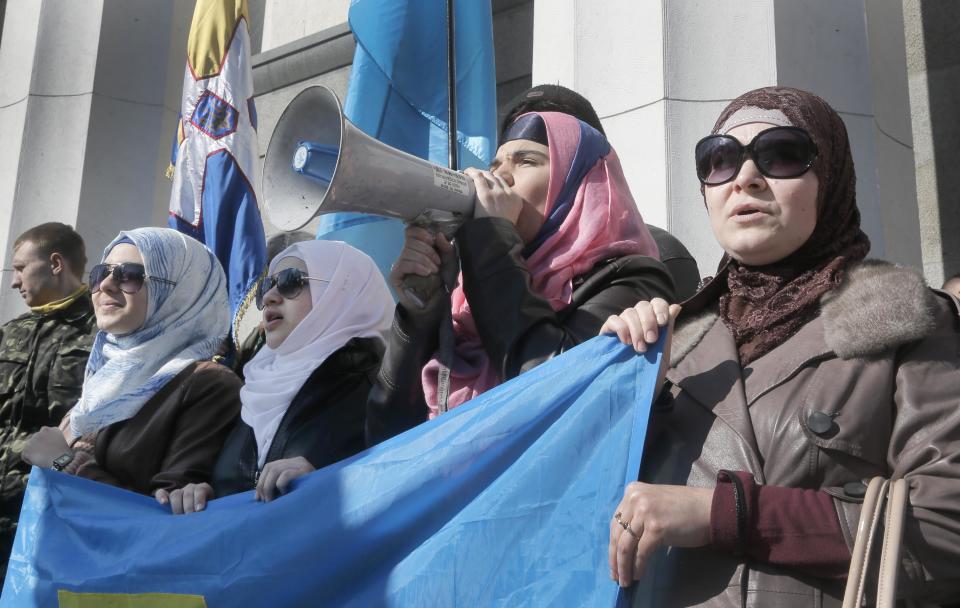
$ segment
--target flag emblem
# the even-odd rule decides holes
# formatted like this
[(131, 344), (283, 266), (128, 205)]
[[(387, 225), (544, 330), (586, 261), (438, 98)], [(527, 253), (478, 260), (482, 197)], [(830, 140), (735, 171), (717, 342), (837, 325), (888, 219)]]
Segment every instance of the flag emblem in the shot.
[(227, 274), (230, 303), (234, 314), (233, 338), (239, 341), (237, 317), (252, 298), (252, 290), (266, 264), (266, 244), (253, 178), (258, 153), (248, 26), (249, 14), (246, 0), (197, 0), (188, 43), (178, 137), (172, 160), (175, 165), (169, 212), (170, 226), (203, 242), (215, 253)]
[(208, 90), (203, 93), (198, 101), (190, 122), (211, 138), (219, 139), (235, 132), (237, 128), (238, 116), (238, 111), (227, 102)]

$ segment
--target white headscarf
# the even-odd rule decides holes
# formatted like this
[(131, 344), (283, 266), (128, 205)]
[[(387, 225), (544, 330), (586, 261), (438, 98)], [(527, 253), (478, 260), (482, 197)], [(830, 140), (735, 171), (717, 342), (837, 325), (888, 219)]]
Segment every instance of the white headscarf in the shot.
[(174, 281), (175, 285), (147, 279), (144, 284), (148, 297), (146, 318), (142, 326), (130, 334), (117, 337), (101, 330), (96, 336), (87, 365), (81, 398), (71, 412), (71, 430), (77, 436), (93, 432), (119, 421), (132, 418), (157, 391), (192, 362), (211, 359), (218, 351), (230, 328), (230, 311), (224, 272), (214, 254), (201, 243), (174, 230), (163, 228), (141, 228), (122, 232), (104, 249), (103, 260), (119, 242), (131, 242), (140, 252), (147, 275)]
[(294, 398), (310, 375), (332, 354), (354, 338), (378, 338), (383, 344), (392, 322), (394, 302), (382, 275), (370, 257), (345, 243), (337, 241), (305, 241), (293, 245), (276, 256), (270, 266), (269, 275), (273, 275), (277, 265), (282, 259), (292, 257), (302, 260), (305, 264), (308, 276), (329, 281), (327, 285), (310, 281), (312, 309), (275, 350), (265, 345), (244, 367), (245, 384), (241, 391), (241, 418), (253, 429), (257, 444), (258, 466), (262, 467), (282, 418)]

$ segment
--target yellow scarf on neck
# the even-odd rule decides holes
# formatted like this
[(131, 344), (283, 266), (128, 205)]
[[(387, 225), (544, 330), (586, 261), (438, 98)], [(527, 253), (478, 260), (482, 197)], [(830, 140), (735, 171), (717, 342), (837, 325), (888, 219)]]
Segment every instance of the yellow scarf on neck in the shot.
[(72, 293), (64, 298), (40, 306), (30, 307), (31, 311), (36, 314), (47, 315), (52, 313), (61, 311), (69, 307), (78, 298), (88, 291), (88, 286), (83, 285)]

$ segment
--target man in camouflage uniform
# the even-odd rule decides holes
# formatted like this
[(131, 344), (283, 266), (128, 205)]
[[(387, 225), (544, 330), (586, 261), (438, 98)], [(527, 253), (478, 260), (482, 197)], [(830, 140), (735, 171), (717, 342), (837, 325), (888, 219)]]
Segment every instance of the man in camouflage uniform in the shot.
[(27, 438), (44, 426), (58, 426), (66, 413), (79, 399), (86, 365), (96, 327), (90, 294), (82, 279), (86, 258), (83, 240), (70, 226), (54, 222), (40, 225), (25, 232), (14, 243), (12, 287), (18, 290), (32, 310), (0, 327), (0, 575), (4, 574), (12, 545), (29, 470), (19, 456)]

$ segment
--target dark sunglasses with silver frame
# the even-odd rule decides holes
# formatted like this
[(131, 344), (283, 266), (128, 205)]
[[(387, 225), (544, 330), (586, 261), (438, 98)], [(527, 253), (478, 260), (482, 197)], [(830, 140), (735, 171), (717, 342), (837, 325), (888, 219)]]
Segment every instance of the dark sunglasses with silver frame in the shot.
[(775, 179), (787, 179), (799, 177), (809, 170), (818, 154), (817, 146), (807, 132), (799, 127), (781, 126), (767, 129), (759, 133), (746, 145), (730, 135), (713, 134), (702, 139), (696, 145), (695, 154), (697, 177), (704, 186), (721, 185), (734, 179), (739, 173), (743, 163), (749, 156), (763, 176)]
[(256, 305), (259, 310), (263, 310), (264, 306), (263, 300), (267, 293), (276, 286), (278, 292), (284, 299), (294, 299), (299, 296), (308, 281), (315, 281), (329, 283), (329, 280), (321, 279), (307, 276), (304, 272), (296, 268), (287, 268), (271, 276), (264, 277), (258, 284), (256, 295)]
[(176, 286), (176, 282), (164, 278), (147, 275), (144, 265), (137, 263), (129, 263), (113, 264), (102, 263), (94, 266), (88, 276), (88, 284), (91, 294), (97, 293), (100, 289), (102, 282), (110, 275), (121, 291), (127, 294), (134, 294), (142, 289), (144, 282), (148, 280)]

